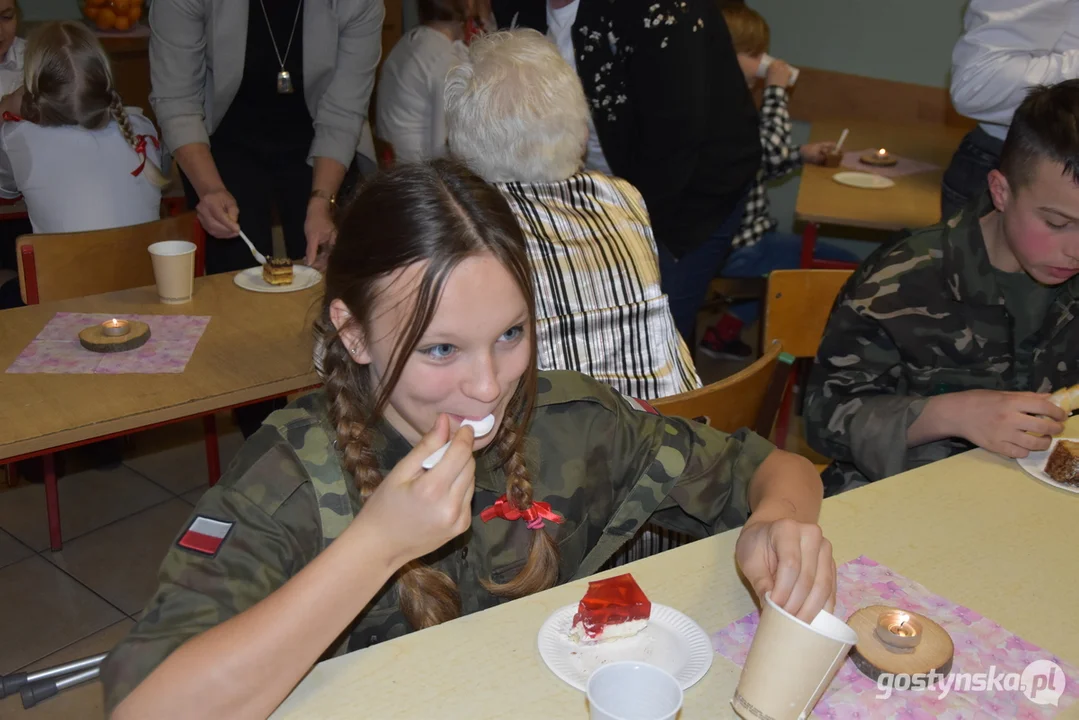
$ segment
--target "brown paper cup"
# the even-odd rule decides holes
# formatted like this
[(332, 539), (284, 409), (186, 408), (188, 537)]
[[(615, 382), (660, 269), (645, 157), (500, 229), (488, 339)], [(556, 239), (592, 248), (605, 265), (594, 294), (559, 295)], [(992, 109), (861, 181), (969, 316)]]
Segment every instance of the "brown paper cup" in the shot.
[(847, 657), (851, 647), (857, 642), (857, 633), (845, 623), (829, 613), (822, 611), (810, 626), (781, 609), (771, 601), (770, 594), (766, 594), (760, 620), (732, 704), (736, 713), (747, 720), (799, 720), (808, 716)]
[(151, 255), (154, 274), (160, 301), (166, 304), (181, 304), (192, 300), (196, 245), (186, 241), (164, 241), (151, 244), (148, 249)]

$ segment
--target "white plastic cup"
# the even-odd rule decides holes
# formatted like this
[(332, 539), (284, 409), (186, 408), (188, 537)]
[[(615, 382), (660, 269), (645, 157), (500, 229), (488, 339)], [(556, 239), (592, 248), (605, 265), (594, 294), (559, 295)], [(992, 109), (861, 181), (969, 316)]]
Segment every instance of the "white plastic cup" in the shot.
[(192, 299), (195, 262), (196, 244), (186, 241), (173, 240), (154, 243), (148, 247), (152, 261), (154, 274), (160, 301), (166, 304), (180, 304), (188, 302)]
[(607, 664), (596, 670), (589, 679), (587, 686), (587, 695), (590, 712), (590, 720), (673, 720), (681, 709), (683, 701), (683, 692), (677, 680), (666, 672), (655, 666), (635, 661), (624, 661)]
[[(764, 79), (767, 75), (768, 69), (775, 59), (766, 53), (762, 53), (756, 74), (758, 78)], [(800, 72), (798, 68), (790, 65), (791, 76), (787, 87), (793, 87), (797, 81)]]

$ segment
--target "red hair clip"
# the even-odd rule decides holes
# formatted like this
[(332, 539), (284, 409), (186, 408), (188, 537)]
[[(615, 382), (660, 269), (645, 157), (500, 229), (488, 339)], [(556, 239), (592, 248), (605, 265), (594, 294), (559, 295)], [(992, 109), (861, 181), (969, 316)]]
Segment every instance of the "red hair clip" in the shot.
[(548, 520), (560, 524), (564, 522), (564, 518), (552, 510), (550, 504), (542, 501), (533, 501), (530, 507), (526, 510), (518, 510), (508, 499), (504, 493), (495, 503), (481, 512), (481, 518), (485, 523), (494, 518), (502, 518), (509, 521), (524, 519), (527, 523), (527, 528), (540, 531), (543, 527), (543, 521)]

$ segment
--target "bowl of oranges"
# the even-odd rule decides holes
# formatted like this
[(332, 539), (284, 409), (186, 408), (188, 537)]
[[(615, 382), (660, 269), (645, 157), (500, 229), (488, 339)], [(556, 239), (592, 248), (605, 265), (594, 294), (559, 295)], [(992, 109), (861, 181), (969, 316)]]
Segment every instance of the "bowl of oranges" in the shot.
[(82, 0), (81, 5), (83, 15), (100, 30), (119, 32), (128, 32), (135, 28), (143, 14), (144, 0)]

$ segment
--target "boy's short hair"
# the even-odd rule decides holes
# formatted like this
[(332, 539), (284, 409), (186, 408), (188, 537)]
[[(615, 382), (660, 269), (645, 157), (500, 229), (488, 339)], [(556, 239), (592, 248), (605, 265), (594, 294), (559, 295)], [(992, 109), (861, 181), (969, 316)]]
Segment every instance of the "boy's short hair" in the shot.
[(729, 0), (720, 0), (720, 9), (729, 29), (736, 52), (756, 56), (766, 52), (769, 48), (770, 42), (770, 29), (764, 18), (757, 12), (741, 2)]
[(1001, 152), (1000, 169), (1013, 189), (1028, 184), (1033, 176), (1037, 161), (1044, 158), (1063, 165), (1065, 174), (1079, 185), (1079, 79), (1070, 79), (1051, 86), (1040, 85), (1032, 87), (1015, 113)]

